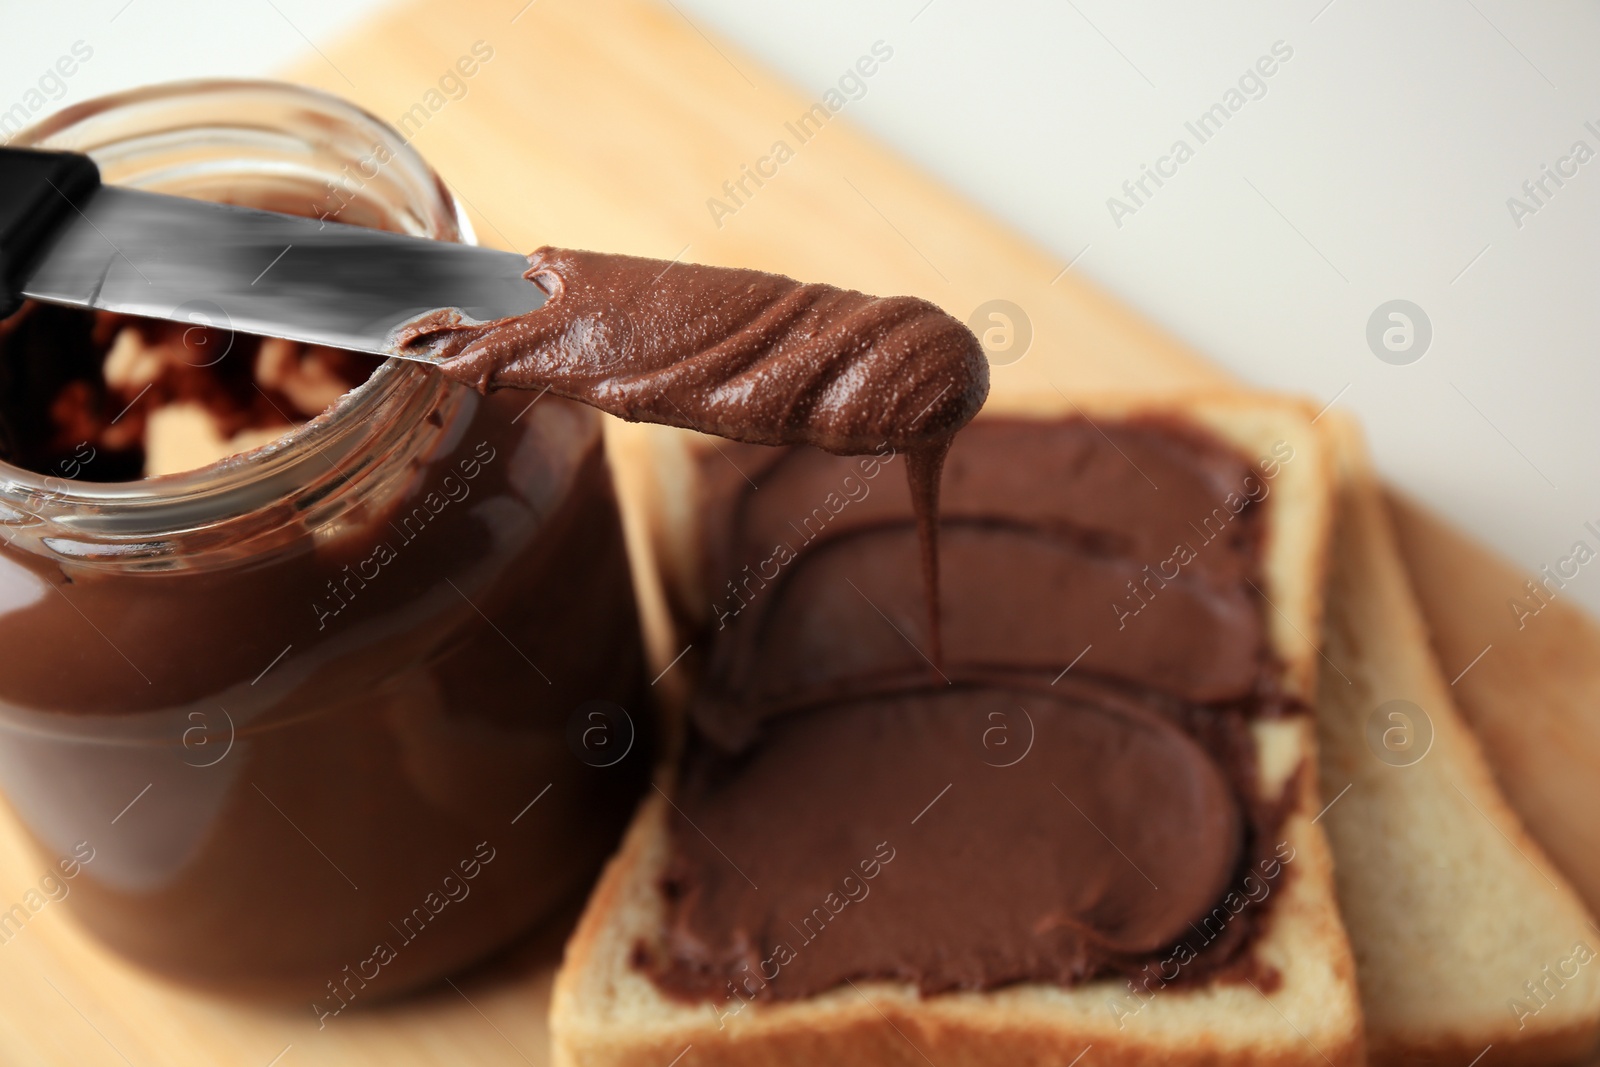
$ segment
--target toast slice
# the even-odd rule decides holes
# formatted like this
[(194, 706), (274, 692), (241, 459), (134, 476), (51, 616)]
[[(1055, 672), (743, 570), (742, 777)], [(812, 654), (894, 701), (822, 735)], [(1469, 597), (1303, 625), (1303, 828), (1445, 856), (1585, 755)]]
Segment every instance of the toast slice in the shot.
[[(1219, 980), (1158, 990), (1160, 995), (1139, 997), (1126, 979), (1098, 979), (1068, 987), (1038, 983), (921, 996), (909, 983), (859, 981), (798, 1001), (754, 1001), (735, 1014), (668, 998), (635, 963), (638, 947), (661, 942), (667, 907), (659, 887), (669, 856), (670, 772), (664, 774), (599, 883), (566, 951), (553, 993), (551, 1020), (554, 1063), (568, 1067), (638, 1067), (683, 1064), (1056, 1064), (1216, 1064), (1346, 1065), (1362, 1062), (1363, 1042), (1353, 962), (1335, 903), (1330, 853), (1316, 816), (1321, 805), (1316, 783), (1315, 726), (1306, 715), (1252, 724), (1261, 792), (1282, 798), (1290, 810), (1280, 832), (1295, 856), (1251, 951), (1281, 978), (1268, 993), (1246, 981)], [(1218, 394), (1170, 400), (1030, 398), (993, 401), (979, 419), (1089, 419), (1098, 426), (1134, 417), (1167, 419), (1202, 427), (1252, 458), (1286, 441), (1294, 452), (1272, 486), (1260, 575), (1270, 608), (1263, 607), (1268, 646), (1282, 665), (1281, 685), (1308, 704), (1314, 698), (1325, 556), (1330, 520), (1331, 471), (1321, 437), (1301, 405), (1247, 394)], [(647, 529), (676, 619), (693, 632), (708, 596), (696, 470), (713, 441), (652, 428), (618, 427), (613, 440), (626, 507), (635, 511), (634, 529)]]
[(1600, 542), (1599, 523), (1587, 522), (1565, 554), (1531, 577), (1415, 502), (1390, 490), (1387, 499), (1403, 558), (1421, 605), (1435, 653), (1450, 678), (1459, 708), (1480, 740), (1502, 790), (1533, 836), (1574, 885), (1592, 913), (1600, 912), (1600, 822), (1585, 815), (1595, 804), (1600, 761), (1600, 623), (1573, 600), (1563, 586)]
[(1458, 713), (1449, 684), (1428, 650), (1426, 630), (1399, 556), (1387, 511), (1355, 426), (1332, 412), (1327, 418), (1338, 459), (1338, 517), (1331, 565), (1324, 649), (1334, 667), (1322, 672), (1318, 712), (1323, 787), (1329, 806), (1321, 821), (1333, 845), (1340, 902), (1356, 956), (1371, 1058), (1377, 1064), (1499, 1065), (1573, 1062), (1592, 1050), (1600, 1033), (1600, 934), (1569, 885), (1524, 830), (1493, 782), (1477, 740)]

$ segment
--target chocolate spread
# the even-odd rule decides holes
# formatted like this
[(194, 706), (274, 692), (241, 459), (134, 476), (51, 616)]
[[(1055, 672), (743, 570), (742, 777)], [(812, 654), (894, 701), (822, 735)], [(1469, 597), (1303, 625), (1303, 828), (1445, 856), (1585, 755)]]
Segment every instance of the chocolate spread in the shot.
[(976, 338), (966, 326), (928, 301), (912, 297), (884, 298), (762, 272), (545, 247), (530, 255), (526, 277), (549, 295), (543, 307), (521, 317), (478, 324), (449, 308), (420, 317), (396, 334), (396, 345), (441, 359), (444, 374), (483, 390), (501, 387), (552, 391), (625, 419), (679, 426), (737, 441), (765, 445), (805, 444), (843, 455), (868, 454), (886, 446), (908, 454), (907, 473), (918, 525), (932, 661), (939, 661), (938, 560), (934, 526), (943, 459), (954, 434), (978, 412), (988, 392), (988, 363)]
[(924, 639), (916, 533), (904, 489), (882, 472), (900, 458), (890, 452), (850, 461), (807, 449), (734, 457), (760, 489), (704, 466), (708, 567), (728, 581), (709, 610), (709, 667), (690, 711), (693, 727), (669, 819), (672, 852), (663, 884), (668, 916), (660, 943), (641, 945), (639, 961), (670, 996), (711, 1001), (721, 1014), (754, 997), (803, 998), (857, 979), (905, 979), (928, 993), (1036, 981), (1069, 984), (1113, 973), (1155, 985), (1237, 973), (1273, 980), (1248, 950), (1293, 855), (1279, 833), (1288, 800), (1261, 796), (1250, 723), (1297, 709), (1280, 691), (1257, 592), (1267, 478), (1254, 463), (1180, 423), (986, 420), (966, 429), (951, 449), (943, 494), (945, 659), (932, 682), (918, 649)]
[(878, 298), (824, 284), (805, 284), (770, 273), (545, 247), (530, 255), (526, 277), (550, 296), (541, 308), (517, 318), (475, 324), (450, 308), (417, 319), (395, 338), (399, 346), (441, 357), (444, 374), (480, 388), (546, 389), (632, 421), (662, 422), (757, 445), (809, 444), (837, 454), (867, 454), (886, 443), (899, 450), (937, 449), (976, 414), (987, 394), (988, 364), (972, 331), (933, 304), (914, 297)]

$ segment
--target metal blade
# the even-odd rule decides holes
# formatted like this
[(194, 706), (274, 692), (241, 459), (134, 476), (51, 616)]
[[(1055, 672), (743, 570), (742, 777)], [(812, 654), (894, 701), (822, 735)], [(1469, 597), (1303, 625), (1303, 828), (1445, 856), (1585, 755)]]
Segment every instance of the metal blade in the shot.
[(458, 308), (465, 317), (480, 321), (527, 313), (543, 305), (547, 295), (522, 277), (528, 263), (522, 255), (209, 202), (109, 186), (100, 188), (63, 224), (23, 281), (22, 292), (33, 299), (204, 325), (386, 355), (401, 355), (390, 346), (390, 331), (421, 314), (440, 308)]

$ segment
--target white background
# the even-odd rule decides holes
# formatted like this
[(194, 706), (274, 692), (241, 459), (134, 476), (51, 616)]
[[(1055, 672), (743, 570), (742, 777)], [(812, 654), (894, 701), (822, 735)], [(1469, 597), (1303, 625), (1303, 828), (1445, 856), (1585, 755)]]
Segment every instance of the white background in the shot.
[[(816, 96), (879, 38), (896, 50), (848, 115), (1004, 219), (1157, 321), (1249, 380), (1349, 406), (1363, 417), (1387, 476), (1534, 571), (1569, 552), (1587, 520), (1600, 520), (1600, 362), (1596, 362), (1600, 157), (1584, 166), (1518, 227), (1506, 201), (1581, 140), (1600, 154), (1600, 74), (1600, 7), (1569, 2), (1316, 0), (1179, 3), (810, 0), (780, 4), (730, 0), (674, 0), (681, 14), (707, 33), (728, 38)], [(49, 109), (143, 82), (190, 76), (267, 74), (357, 24), (378, 2), (321, 0), (112, 0), (50, 5), (0, 0), (0, 111), (14, 104), (79, 39), (95, 50)], [(1365, 341), (1368, 316), (1396, 297), (1418, 303), (1432, 320), (1433, 342), (1421, 360), (1399, 367), (1378, 360)], [(1200, 146), (1186, 128), (1280, 40), (1294, 53), (1214, 138)], [(1118, 227), (1106, 203), (1183, 137), (1195, 156)], [(1600, 567), (1592, 567), (1562, 593), (1600, 611)]]

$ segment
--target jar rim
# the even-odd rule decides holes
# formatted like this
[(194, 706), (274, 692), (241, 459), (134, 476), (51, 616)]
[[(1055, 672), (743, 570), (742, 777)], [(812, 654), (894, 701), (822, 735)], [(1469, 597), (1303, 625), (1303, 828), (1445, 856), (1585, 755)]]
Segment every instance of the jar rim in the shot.
[[(435, 400), (446, 384), (436, 375), (404, 360), (389, 358), (321, 413), (269, 442), (188, 471), (120, 482), (86, 482), (30, 470), (0, 460), (0, 521), (10, 512), (41, 519), (54, 512), (80, 512), (71, 524), (75, 534), (105, 535), (115, 538), (152, 538), (232, 517), (242, 494), (272, 486), (267, 496), (277, 499), (318, 479), (306, 476), (308, 462), (343, 473), (334, 456), (348, 455), (384, 405), (420, 392)], [(62, 147), (73, 130), (100, 118), (150, 105), (203, 102), (207, 97), (242, 94), (303, 109), (381, 139), (391, 154), (390, 163), (414, 174), (433, 201), (425, 209), (443, 219), (428, 236), (471, 244), (478, 243), (463, 206), (441, 177), (398, 130), (366, 110), (326, 91), (272, 79), (187, 79), (152, 84), (92, 98), (53, 113), (15, 135), (12, 145)], [(72, 147), (95, 154), (119, 143), (115, 138), (108, 144)], [(94, 521), (107, 507), (123, 512), (110, 522)]]

